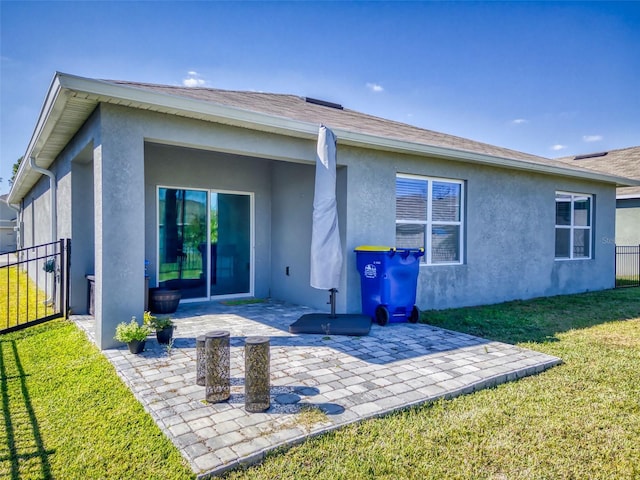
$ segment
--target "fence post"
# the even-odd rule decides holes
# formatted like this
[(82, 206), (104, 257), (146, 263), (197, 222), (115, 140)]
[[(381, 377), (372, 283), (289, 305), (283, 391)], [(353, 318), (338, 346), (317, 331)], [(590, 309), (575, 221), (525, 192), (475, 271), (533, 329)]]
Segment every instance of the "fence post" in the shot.
[(616, 243), (614, 246), (614, 288), (618, 288), (618, 246)]
[(71, 239), (66, 239), (66, 252), (65, 256), (66, 262), (66, 273), (65, 296), (65, 317), (68, 318), (70, 310), (70, 277), (71, 255)]

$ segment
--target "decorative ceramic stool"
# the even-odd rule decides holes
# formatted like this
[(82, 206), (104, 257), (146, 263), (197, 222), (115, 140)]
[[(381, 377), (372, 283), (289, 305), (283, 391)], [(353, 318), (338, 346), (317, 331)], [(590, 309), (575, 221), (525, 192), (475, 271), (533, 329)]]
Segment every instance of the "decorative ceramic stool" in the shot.
[(205, 380), (205, 400), (211, 404), (228, 400), (230, 396), (230, 333), (227, 331), (214, 331), (206, 334), (205, 339), (205, 361), (206, 365)]
[(267, 337), (247, 337), (245, 344), (245, 409), (249, 412), (261, 412), (267, 410), (270, 406), (270, 339)]

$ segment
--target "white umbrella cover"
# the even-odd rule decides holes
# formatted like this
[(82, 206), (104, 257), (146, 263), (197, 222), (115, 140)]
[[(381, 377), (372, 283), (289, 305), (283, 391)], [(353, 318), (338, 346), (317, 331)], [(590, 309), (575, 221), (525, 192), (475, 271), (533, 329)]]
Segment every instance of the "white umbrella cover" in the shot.
[(310, 284), (314, 288), (327, 290), (337, 289), (339, 285), (343, 259), (338, 223), (336, 195), (336, 137), (331, 130), (321, 125), (319, 131), (317, 149), (315, 187), (313, 209), (313, 220), (311, 245)]

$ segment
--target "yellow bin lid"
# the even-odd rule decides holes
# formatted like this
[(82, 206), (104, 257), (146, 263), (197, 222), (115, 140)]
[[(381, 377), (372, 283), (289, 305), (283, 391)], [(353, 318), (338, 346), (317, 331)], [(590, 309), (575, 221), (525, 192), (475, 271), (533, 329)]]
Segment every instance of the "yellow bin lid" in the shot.
[(354, 251), (370, 251), (383, 252), (394, 251), (395, 249), (394, 247), (384, 246), (366, 245), (362, 245), (355, 248)]

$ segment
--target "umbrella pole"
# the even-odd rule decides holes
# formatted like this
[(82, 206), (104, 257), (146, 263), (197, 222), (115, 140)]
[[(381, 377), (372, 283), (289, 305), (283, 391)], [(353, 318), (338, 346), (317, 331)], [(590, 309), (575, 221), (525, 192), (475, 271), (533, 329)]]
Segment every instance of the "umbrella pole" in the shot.
[(335, 318), (337, 317), (335, 312), (336, 308), (336, 300), (335, 296), (337, 292), (337, 289), (333, 288), (329, 290), (330, 295), (330, 299), (331, 311), (330, 318)]

